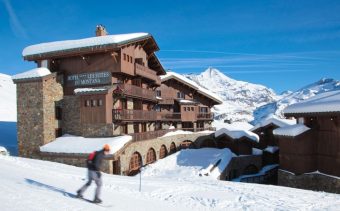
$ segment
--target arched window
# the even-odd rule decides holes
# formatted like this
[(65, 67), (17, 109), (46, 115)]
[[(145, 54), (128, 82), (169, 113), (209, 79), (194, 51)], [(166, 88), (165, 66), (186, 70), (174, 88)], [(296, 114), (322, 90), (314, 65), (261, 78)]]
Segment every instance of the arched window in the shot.
[(150, 148), (147, 153), (146, 162), (146, 164), (148, 164), (152, 163), (156, 161), (156, 154), (154, 149), (152, 148)]
[(176, 146), (174, 142), (172, 142), (170, 146), (170, 153), (168, 154), (172, 154), (176, 152), (177, 151)]
[(136, 175), (139, 171), (139, 170), (142, 166), (142, 158), (140, 154), (141, 153), (135, 152), (134, 152), (131, 157), (130, 159), (129, 170), (129, 174), (127, 175), (131, 176)]
[(161, 159), (167, 156), (167, 149), (165, 145), (162, 145), (160, 149), (159, 159), (160, 158)]

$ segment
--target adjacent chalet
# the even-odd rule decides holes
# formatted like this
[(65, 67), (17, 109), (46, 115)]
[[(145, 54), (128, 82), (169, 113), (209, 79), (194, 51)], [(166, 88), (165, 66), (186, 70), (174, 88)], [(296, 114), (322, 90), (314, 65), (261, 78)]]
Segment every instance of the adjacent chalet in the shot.
[(287, 107), (284, 111), (285, 116), (289, 117), (293, 117), (298, 120), (298, 124), (280, 128), (273, 130), (279, 141), (280, 157), (279, 184), (293, 187), (340, 193), (340, 116), (340, 91), (331, 91), (320, 94), (301, 102)]
[(194, 82), (174, 72), (167, 72), (167, 74), (161, 76), (162, 85), (156, 89), (157, 95), (159, 102), (156, 109), (161, 121), (158, 127), (164, 129), (171, 127), (192, 131), (202, 131), (211, 129), (211, 123), (213, 120), (213, 114), (210, 109), (215, 105), (221, 104), (222, 100), (217, 96), (209, 91), (201, 87)]
[(287, 126), (296, 124), (296, 120), (284, 119), (279, 118), (274, 116), (269, 118), (268, 118), (261, 121), (252, 128), (250, 130), (259, 136), (259, 141), (257, 145), (255, 147), (263, 151), (263, 157), (262, 155), (263, 161), (263, 165), (278, 164), (279, 162), (279, 155), (278, 138), (274, 136), (273, 131), (274, 130), (278, 128), (285, 127)]

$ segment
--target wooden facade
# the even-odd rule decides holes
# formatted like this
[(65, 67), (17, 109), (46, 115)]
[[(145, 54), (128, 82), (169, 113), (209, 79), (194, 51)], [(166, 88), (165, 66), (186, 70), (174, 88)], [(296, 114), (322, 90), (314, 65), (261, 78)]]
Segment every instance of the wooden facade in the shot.
[(331, 175), (340, 176), (340, 116), (339, 112), (328, 112), (326, 113), (316, 113), (294, 114), (285, 115), (289, 117), (293, 116), (299, 120), (299, 122), (304, 124), (311, 129), (306, 132), (294, 137), (284, 136), (278, 136), (280, 151), (280, 168), (297, 174), (303, 174), (317, 171)]
[(157, 95), (159, 99), (159, 103), (157, 107), (158, 118), (161, 122), (161, 128), (167, 128), (172, 125), (176, 128), (180, 128), (184, 130), (195, 131), (199, 131), (211, 129), (211, 123), (213, 119), (213, 114), (210, 109), (215, 105), (220, 103), (213, 99), (197, 92), (195, 88), (188, 86), (180, 81), (174, 78), (167, 80), (162, 80), (162, 83), (160, 87), (156, 89)]

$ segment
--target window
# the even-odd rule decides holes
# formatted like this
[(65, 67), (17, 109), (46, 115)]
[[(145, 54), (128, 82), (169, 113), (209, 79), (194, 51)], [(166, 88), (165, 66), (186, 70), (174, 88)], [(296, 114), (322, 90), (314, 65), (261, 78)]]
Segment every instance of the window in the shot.
[(156, 105), (154, 108), (154, 110), (160, 112), (161, 110), (160, 105)]
[(300, 124), (304, 124), (304, 119), (305, 118), (301, 117), (299, 118), (298, 119), (298, 123)]
[(61, 120), (62, 118), (62, 108), (60, 106), (56, 106), (55, 109), (55, 117), (57, 120)]
[(194, 111), (194, 107), (191, 107), (191, 111)]
[(161, 97), (161, 90), (156, 90), (156, 96)]
[(184, 109), (185, 112), (187, 110), (185, 106)]
[(133, 63), (133, 59), (131, 55), (130, 59), (130, 63)]
[(102, 106), (103, 104), (103, 103), (102, 99), (99, 99), (98, 102), (98, 106)]
[(123, 59), (126, 60), (126, 54), (124, 52), (123, 57)]
[(208, 108), (206, 107), (200, 107), (200, 113), (208, 113)]
[(184, 93), (182, 92), (177, 92), (177, 98), (185, 99), (184, 98)]
[(85, 107), (89, 107), (90, 105), (90, 100), (86, 100), (85, 103)]
[(92, 100), (92, 107), (98, 106), (97, 105), (97, 101), (96, 100)]

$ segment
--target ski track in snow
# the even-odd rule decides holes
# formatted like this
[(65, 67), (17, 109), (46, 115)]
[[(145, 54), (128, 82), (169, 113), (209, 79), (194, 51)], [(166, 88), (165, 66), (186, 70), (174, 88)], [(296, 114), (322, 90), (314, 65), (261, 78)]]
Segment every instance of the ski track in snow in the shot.
[[(69, 197), (68, 193), (72, 194), (85, 183), (86, 169), (51, 162), (12, 157), (0, 156), (0, 198), (1, 210), (119, 210), (237, 210), (336, 210), (340, 204), (340, 195), (321, 192), (317, 192), (274, 186), (218, 181), (206, 178), (155, 178), (150, 177), (142, 178), (142, 191), (139, 193), (139, 175), (132, 177), (128, 177), (103, 174), (103, 186), (102, 197), (105, 205), (112, 205), (113, 207), (107, 208)], [(94, 184), (85, 193), (85, 198), (92, 199), (94, 192)]]

